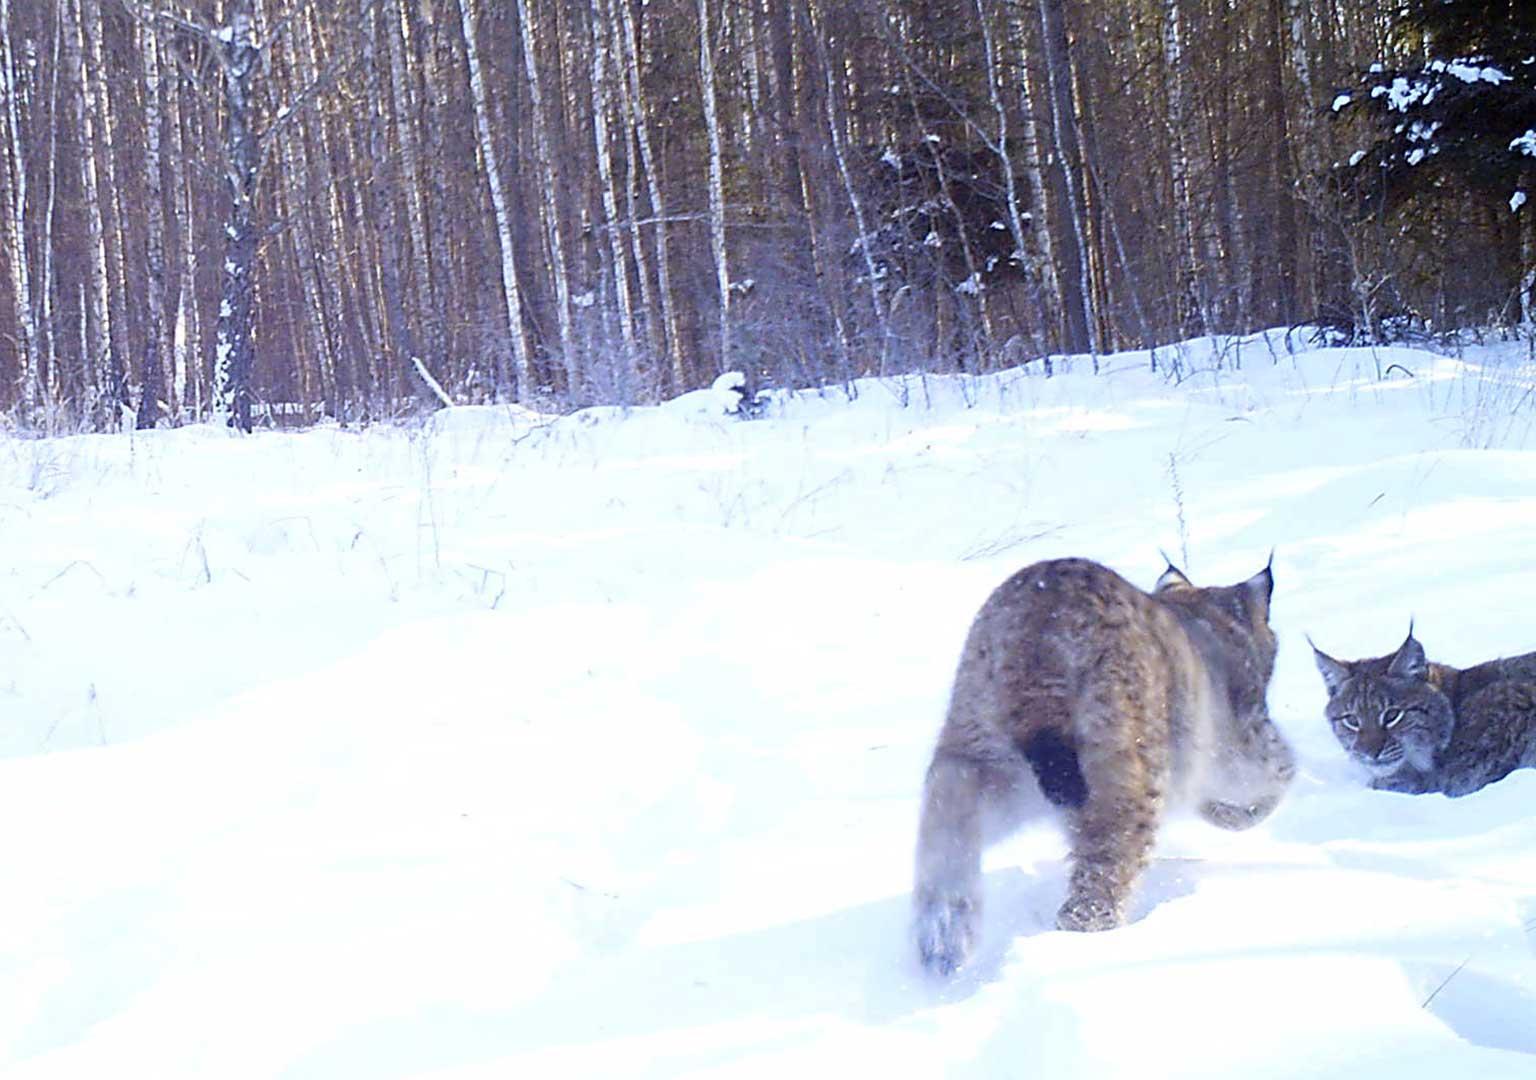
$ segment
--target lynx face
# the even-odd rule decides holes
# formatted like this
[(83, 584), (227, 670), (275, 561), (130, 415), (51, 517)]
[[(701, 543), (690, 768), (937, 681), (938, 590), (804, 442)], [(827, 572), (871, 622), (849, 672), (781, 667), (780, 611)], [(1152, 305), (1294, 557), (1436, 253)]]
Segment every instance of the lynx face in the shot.
[(1329, 693), (1326, 715), (1337, 739), (1347, 752), (1379, 779), (1407, 770), (1426, 775), (1434, 770), (1437, 756), (1450, 743), (1455, 719), (1449, 700), (1428, 680), (1429, 670), (1421, 645), (1411, 635), (1393, 656), (1349, 662), (1338, 662), (1314, 647), (1315, 657)]

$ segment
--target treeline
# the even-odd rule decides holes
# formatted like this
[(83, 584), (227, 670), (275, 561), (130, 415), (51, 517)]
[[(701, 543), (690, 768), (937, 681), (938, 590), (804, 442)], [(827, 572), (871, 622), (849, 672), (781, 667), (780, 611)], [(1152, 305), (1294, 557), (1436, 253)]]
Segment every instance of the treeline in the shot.
[[(0, 0), (0, 409), (22, 429), (147, 425), (226, 415), (236, 422), (380, 419), (434, 400), (515, 400), (553, 407), (654, 401), (740, 368), (758, 385), (810, 386), (914, 369), (976, 371), (1059, 352), (1093, 352), (1319, 320), (1355, 336), (1513, 321), (1536, 244), (1511, 192), (1449, 171), (1408, 173), (1386, 194), (1373, 140), (1392, 139), (1394, 122), (1360, 80), (1429, 61), (1435, 38), (1403, 16), (1401, 0), (236, 0)], [(1457, 41), (1475, 54), (1533, 20), (1521, 0), (1453, 0), (1457, 16), (1491, 24)]]

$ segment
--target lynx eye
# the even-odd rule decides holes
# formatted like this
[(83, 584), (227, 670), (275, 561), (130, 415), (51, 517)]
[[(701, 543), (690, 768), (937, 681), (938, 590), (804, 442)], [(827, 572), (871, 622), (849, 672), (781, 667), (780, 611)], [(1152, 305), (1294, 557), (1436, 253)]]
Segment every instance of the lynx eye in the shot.
[(1380, 719), (1382, 727), (1390, 729), (1402, 720), (1406, 713), (1404, 709), (1394, 707), (1385, 709), (1381, 714)]
[(1346, 714), (1338, 717), (1338, 722), (1347, 730), (1354, 732), (1360, 731), (1360, 724), (1358, 718), (1353, 714)]

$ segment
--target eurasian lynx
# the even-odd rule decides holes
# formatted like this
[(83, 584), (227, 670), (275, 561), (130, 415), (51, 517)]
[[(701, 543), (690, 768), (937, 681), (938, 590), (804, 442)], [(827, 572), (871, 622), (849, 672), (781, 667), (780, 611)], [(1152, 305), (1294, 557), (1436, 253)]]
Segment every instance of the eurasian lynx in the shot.
[(929, 969), (947, 975), (965, 962), (974, 944), (980, 911), (980, 862), (983, 846), (1034, 816), (1055, 811), (1070, 835), (1073, 862), (1068, 896), (1056, 919), (1063, 930), (1101, 930), (1121, 925), (1134, 883), (1146, 864), (1165, 808), (1188, 804), (1221, 828), (1243, 830), (1273, 811), (1294, 773), (1293, 753), (1268, 716), (1265, 696), (1277, 649), (1267, 618), (1274, 579), (1268, 567), (1241, 585), (1199, 589), (1171, 565), (1148, 595), (1102, 565), (1076, 558), (1037, 563), (1018, 572), (992, 593), (974, 620), (960, 659), (947, 714), (926, 779), (917, 851), (914, 933), (921, 958)]
[(1312, 647), (1329, 696), (1325, 712), (1337, 738), (1354, 759), (1370, 770), (1372, 788), (1410, 793), (1440, 792), (1452, 797), (1472, 793), (1521, 767), (1536, 767), (1536, 653), (1488, 662), (1463, 670), (1429, 661), (1411, 631), (1403, 644), (1392, 655), (1343, 663)]

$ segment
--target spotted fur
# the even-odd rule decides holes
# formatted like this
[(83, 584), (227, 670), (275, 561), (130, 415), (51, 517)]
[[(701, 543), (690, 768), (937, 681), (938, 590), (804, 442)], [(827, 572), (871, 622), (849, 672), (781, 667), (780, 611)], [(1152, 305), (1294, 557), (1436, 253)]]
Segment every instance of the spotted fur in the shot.
[(1069, 893), (1056, 918), (1063, 930), (1101, 930), (1120, 925), (1167, 808), (1187, 804), (1224, 829), (1249, 828), (1273, 811), (1294, 772), (1292, 751), (1268, 717), (1265, 697), (1277, 650), (1268, 619), (1273, 580), (1269, 567), (1237, 586), (1199, 589), (1172, 566), (1148, 594), (1104, 566), (1078, 558), (1029, 565), (1004, 582), (981, 607), (964, 644), (946, 718), (927, 774), (917, 849), (913, 928), (921, 961), (933, 971), (947, 975), (965, 962), (974, 948), (981, 908), (980, 859), (984, 847), (1032, 817), (1053, 816), (1067, 829), (1073, 851)]
[(1536, 767), (1536, 653), (1490, 661), (1464, 670), (1429, 661), (1412, 632), (1393, 655), (1339, 662), (1314, 646), (1314, 655), (1329, 695), (1325, 716), (1342, 747), (1369, 772), (1373, 788), (1417, 794), (1438, 792), (1451, 796), (1470, 794), (1522, 767)]

